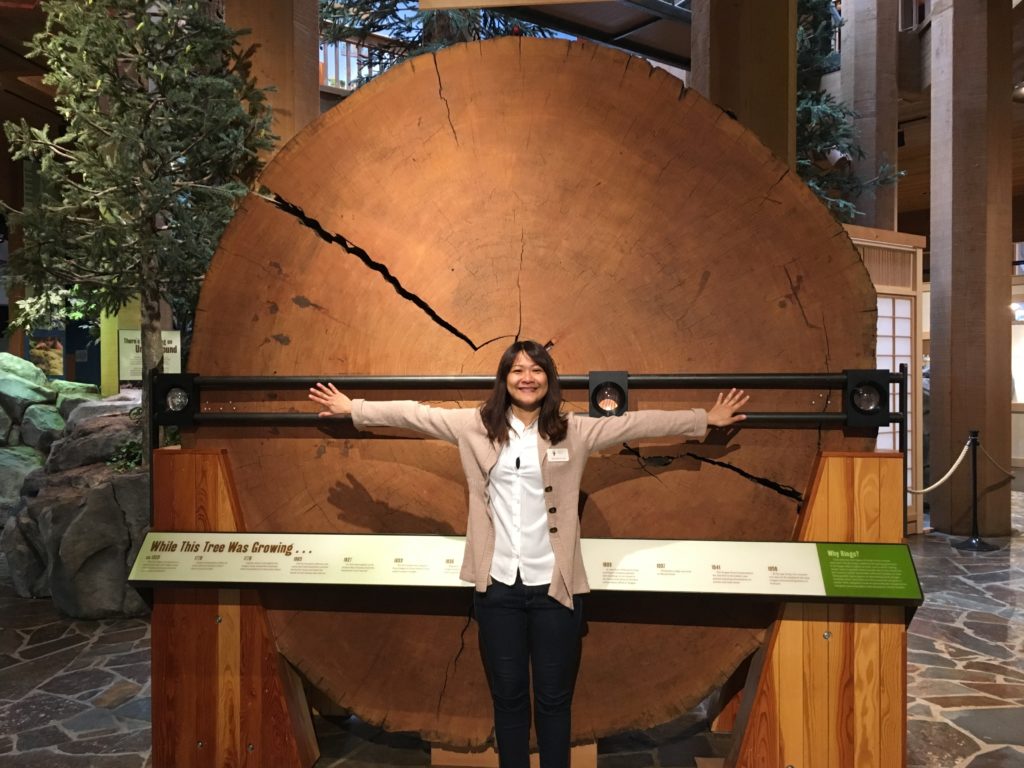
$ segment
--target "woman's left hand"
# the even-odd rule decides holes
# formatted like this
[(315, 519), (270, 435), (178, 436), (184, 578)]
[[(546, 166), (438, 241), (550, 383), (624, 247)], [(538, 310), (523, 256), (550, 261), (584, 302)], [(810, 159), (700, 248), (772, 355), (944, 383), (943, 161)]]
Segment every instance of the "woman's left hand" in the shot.
[(729, 426), (745, 419), (745, 415), (737, 413), (747, 402), (750, 398), (743, 391), (732, 388), (727, 395), (719, 394), (715, 403), (707, 412), (708, 425), (720, 427)]

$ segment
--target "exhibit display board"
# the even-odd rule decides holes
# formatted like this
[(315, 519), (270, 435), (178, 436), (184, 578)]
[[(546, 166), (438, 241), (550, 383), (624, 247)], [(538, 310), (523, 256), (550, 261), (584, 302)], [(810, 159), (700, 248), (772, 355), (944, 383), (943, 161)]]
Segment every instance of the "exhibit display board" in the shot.
[[(780, 599), (817, 598), (921, 603), (922, 595), (909, 549), (903, 544), (784, 542), (684, 541), (591, 538), (582, 540), (583, 556), (592, 590), (761, 595)], [(459, 577), (464, 546), (463, 537), (359, 534), (149, 532), (129, 577), (135, 583), (172, 583), (356, 585), (443, 587), (468, 587)]]

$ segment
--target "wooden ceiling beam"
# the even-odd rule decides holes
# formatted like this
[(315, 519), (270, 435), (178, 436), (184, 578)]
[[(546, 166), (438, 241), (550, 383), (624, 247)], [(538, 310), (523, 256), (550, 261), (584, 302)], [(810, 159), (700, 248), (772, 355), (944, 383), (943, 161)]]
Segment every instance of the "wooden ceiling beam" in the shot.
[(0, 71), (0, 90), (10, 94), (14, 97), (56, 115), (56, 110), (54, 104), (54, 88), (42, 84), (40, 75), (20, 76), (13, 73)]
[(4, 115), (6, 119), (17, 120), (24, 117), (32, 125), (37, 127), (47, 123), (53, 125), (62, 122), (62, 118), (55, 110), (51, 102), (49, 107), (40, 104), (33, 100), (26, 98), (22, 95), (0, 87), (0, 114)]

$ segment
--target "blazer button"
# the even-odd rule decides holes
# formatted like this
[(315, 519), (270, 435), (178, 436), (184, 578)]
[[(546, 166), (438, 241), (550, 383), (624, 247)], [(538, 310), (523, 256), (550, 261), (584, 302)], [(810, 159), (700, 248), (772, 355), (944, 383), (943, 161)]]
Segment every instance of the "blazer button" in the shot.
[(548, 513), (550, 514), (554, 514), (557, 512), (557, 508), (555, 507), (551, 507), (548, 509)]
[(549, 530), (550, 533), (557, 533), (558, 529), (557, 527), (551, 527)]
[(553, 488), (549, 485), (544, 488), (544, 492), (548, 493), (552, 492)]

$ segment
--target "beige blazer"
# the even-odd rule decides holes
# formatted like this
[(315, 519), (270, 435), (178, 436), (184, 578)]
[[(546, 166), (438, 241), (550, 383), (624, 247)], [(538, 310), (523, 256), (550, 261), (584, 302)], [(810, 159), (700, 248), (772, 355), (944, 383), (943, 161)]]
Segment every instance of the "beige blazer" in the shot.
[[(588, 592), (589, 587), (582, 560), (578, 508), (581, 480), (586, 462), (591, 453), (626, 441), (649, 437), (678, 436), (703, 437), (707, 430), (707, 413), (702, 409), (671, 411), (652, 410), (629, 412), (617, 417), (594, 418), (569, 412), (567, 437), (554, 447), (542, 435), (538, 435), (538, 451), (550, 524), (549, 535), (556, 562), (548, 595), (572, 608), (572, 595)], [(352, 405), (352, 420), (358, 429), (377, 426), (404, 428), (455, 444), (458, 448), (468, 487), (468, 518), (465, 551), (460, 577), (474, 584), (477, 591), (484, 592), (489, 582), (495, 543), (495, 531), (488, 495), (489, 473), (497, 461), (499, 450), (488, 438), (478, 409), (455, 409), (432, 407), (410, 401), (371, 401), (355, 399)]]

